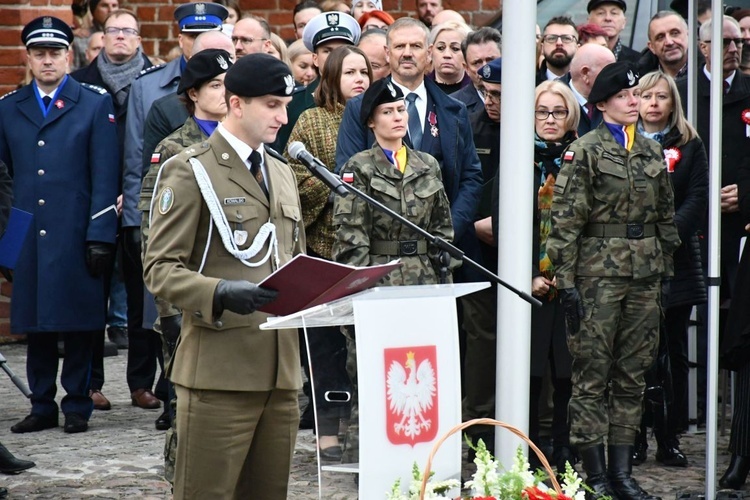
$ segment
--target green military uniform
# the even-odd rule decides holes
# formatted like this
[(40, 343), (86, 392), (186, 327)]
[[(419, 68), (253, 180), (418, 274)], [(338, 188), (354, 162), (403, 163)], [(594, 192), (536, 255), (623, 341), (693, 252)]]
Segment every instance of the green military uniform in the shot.
[[(657, 347), (660, 316), (659, 293), (660, 280), (671, 276), (673, 271), (672, 254), (680, 242), (673, 220), (673, 191), (666, 171), (661, 148), (658, 144), (637, 134), (630, 151), (620, 145), (603, 122), (598, 128), (572, 143), (563, 157), (563, 163), (555, 184), (552, 208), (552, 230), (547, 243), (548, 254), (555, 268), (559, 289), (577, 288), (583, 300), (584, 313), (579, 332), (568, 335), (568, 343), (573, 359), (573, 391), (569, 406), (571, 426), (571, 442), (582, 447), (603, 443), (606, 436), (610, 445), (632, 445), (640, 422), (645, 371), (652, 365)], [(609, 389), (609, 402), (604, 400)]]
[[(298, 339), (295, 331), (260, 330), (258, 326), (268, 318), (262, 311), (243, 316), (226, 310), (219, 318), (214, 311), (214, 292), (220, 280), (242, 280), (258, 283), (306, 247), (296, 182), (293, 172), (278, 154), (264, 150), (268, 199), (244, 162), (223, 135), (221, 126), (207, 141), (192, 146), (170, 161), (160, 176), (144, 261), (145, 282), (151, 292), (183, 310), (182, 330), (169, 375), (178, 392), (177, 430), (182, 437), (178, 442), (174, 497), (248, 498), (262, 492), (265, 498), (285, 498), (299, 415), (296, 406), (297, 391), (301, 386)], [(196, 159), (204, 166), (232, 239), (240, 252), (249, 248), (264, 223), (271, 222), (276, 229), (278, 263), (274, 255), (258, 267), (249, 267), (228, 251), (215, 225), (209, 232), (210, 213), (189, 160)], [(257, 256), (265, 256), (269, 245), (266, 240)], [(274, 400), (295, 411), (279, 411)], [(234, 491), (219, 490), (228, 483), (234, 487)]]
[[(141, 235), (142, 246), (145, 256), (145, 250), (148, 240), (152, 197), (158, 174), (164, 164), (170, 159), (180, 153), (189, 146), (199, 143), (207, 138), (193, 118), (189, 117), (182, 126), (160, 142), (154, 152), (149, 170), (144, 177), (138, 208), (142, 212)], [(162, 346), (164, 361), (168, 372), (177, 339), (166, 339), (162, 331), (159, 319), (182, 314), (181, 310), (168, 302), (158, 297), (153, 297), (158, 313), (158, 318), (153, 327), (162, 336)], [(173, 425), (166, 431), (164, 452), (165, 464), (165, 479), (173, 484), (177, 436)], [(171, 397), (169, 402), (170, 406), (170, 415), (174, 416), (176, 408), (176, 397)], [(170, 388), (170, 397), (174, 393)]]
[[(423, 238), (412, 230), (392, 220), (389, 216), (374, 209), (362, 199), (350, 195), (335, 198), (333, 222), (336, 232), (333, 248), (333, 259), (338, 262), (359, 266), (382, 264), (400, 258), (403, 266), (389, 273), (379, 285), (417, 285), (438, 283), (438, 266), (434, 262), (434, 252)], [(342, 168), (341, 175), (346, 181), (349, 175), (353, 176), (353, 185), (432, 234), (452, 242), (453, 232), (449, 201), (444, 188), (438, 161), (425, 153), (407, 149), (407, 163), (403, 174), (387, 159), (382, 149), (377, 146), (353, 156)], [(345, 461), (356, 461), (358, 449), (358, 419), (356, 357), (356, 342), (352, 335), (347, 337), (347, 368), (353, 384), (352, 414), (346, 442)]]

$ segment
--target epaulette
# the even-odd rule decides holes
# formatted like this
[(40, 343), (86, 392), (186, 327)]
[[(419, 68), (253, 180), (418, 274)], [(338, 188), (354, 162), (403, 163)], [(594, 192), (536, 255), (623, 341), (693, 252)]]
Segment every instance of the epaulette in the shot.
[(98, 86), (86, 83), (81, 82), (81, 86), (99, 94), (107, 94), (107, 90), (105, 88)]
[(265, 151), (272, 156), (277, 159), (286, 164), (288, 164), (288, 160), (279, 153), (267, 145), (264, 145)]
[(202, 143), (193, 145), (184, 149), (181, 153), (188, 157), (196, 156), (205, 152), (205, 150), (209, 148), (208, 142), (204, 141)]
[(164, 68), (166, 65), (166, 63), (163, 64), (155, 65), (148, 68), (142, 70), (138, 76), (135, 78), (137, 79), (145, 75)]
[(0, 96), (0, 100), (2, 100), (9, 96), (10, 96), (18, 92), (19, 89), (17, 89), (12, 91), (8, 93), (7, 93), (1, 97)]

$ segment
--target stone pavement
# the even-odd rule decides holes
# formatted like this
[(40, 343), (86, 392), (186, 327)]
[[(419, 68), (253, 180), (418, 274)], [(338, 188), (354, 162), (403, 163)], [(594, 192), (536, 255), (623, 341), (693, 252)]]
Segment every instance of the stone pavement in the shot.
[[(112, 411), (95, 411), (87, 433), (67, 435), (60, 428), (29, 434), (12, 434), (9, 427), (28, 414), (30, 404), (4, 373), (0, 373), (0, 441), (19, 457), (34, 460), (37, 467), (15, 476), (0, 475), (0, 485), (9, 489), (9, 499), (171, 499), (169, 484), (162, 479), (163, 466), (162, 453), (164, 433), (154, 429), (154, 422), (160, 410), (144, 410), (131, 406), (125, 379), (126, 352), (121, 350), (119, 356), (105, 358), (105, 394), (113, 404)], [(667, 499), (676, 499), (681, 492), (703, 492), (705, 472), (705, 434), (683, 436), (683, 450), (689, 455), (690, 465), (687, 469), (662, 467), (654, 461), (655, 443), (651, 442), (649, 461), (633, 471), (647, 491)], [(289, 498), (305, 500), (318, 498), (318, 487), (314, 437), (310, 431), (299, 431), (290, 483)], [(357, 491), (351, 474), (325, 472), (323, 478), (324, 490), (321, 498), (335, 500), (356, 499)], [(0, 345), (0, 351), (8, 360), (8, 366), (25, 380), (25, 344)], [(729, 460), (726, 450), (727, 439), (726, 435), (719, 439), (719, 476)]]

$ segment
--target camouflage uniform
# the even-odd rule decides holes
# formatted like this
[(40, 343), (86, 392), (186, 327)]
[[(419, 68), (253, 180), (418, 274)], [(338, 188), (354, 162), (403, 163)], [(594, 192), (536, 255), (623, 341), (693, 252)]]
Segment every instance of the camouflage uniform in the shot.
[[(598, 128), (574, 142), (568, 149), (555, 185), (552, 209), (552, 230), (547, 243), (548, 253), (555, 267), (559, 289), (577, 288), (582, 298), (584, 310), (579, 333), (568, 335), (568, 343), (573, 359), (573, 391), (569, 406), (572, 443), (584, 447), (603, 443), (606, 436), (610, 445), (632, 445), (640, 420), (645, 371), (652, 365), (657, 347), (660, 316), (660, 279), (671, 277), (673, 270), (672, 254), (680, 242), (673, 220), (673, 191), (666, 171), (661, 148), (656, 142), (637, 134), (630, 152), (618, 144), (604, 123)], [(604, 400), (609, 388), (609, 402)]]
[[(149, 219), (154, 187), (159, 170), (166, 161), (180, 153), (189, 146), (204, 141), (207, 137), (200, 129), (194, 119), (190, 116), (184, 125), (162, 140), (155, 149), (154, 154), (159, 155), (158, 159), (154, 156), (148, 172), (144, 177), (138, 207), (142, 212), (141, 237), (143, 253), (145, 254), (149, 233)], [(164, 361), (167, 375), (171, 364), (172, 355), (177, 341), (176, 337), (167, 339), (161, 329), (160, 319), (183, 314), (180, 309), (155, 295), (154, 300), (159, 318), (154, 324), (154, 328), (161, 336)], [(175, 455), (177, 447), (177, 435), (174, 425), (166, 431), (164, 452), (165, 466), (165, 479), (173, 484), (174, 475)], [(171, 421), (175, 422), (176, 398), (174, 389), (170, 381), (169, 400)]]
[[(434, 252), (427, 246), (427, 242), (412, 230), (394, 221), (387, 215), (377, 211), (360, 198), (349, 195), (335, 198), (333, 222), (336, 234), (331, 255), (335, 261), (357, 266), (365, 266), (386, 263), (400, 257), (403, 266), (393, 271), (380, 282), (379, 286), (435, 284), (439, 281), (438, 265), (433, 263)], [(378, 145), (354, 156), (342, 168), (341, 175), (353, 174), (353, 185), (427, 231), (448, 241), (453, 241), (453, 232), (449, 203), (444, 187), (438, 162), (428, 154), (407, 149), (407, 165), (403, 174), (388, 160)], [(356, 358), (356, 342), (352, 331), (344, 330), (347, 337), (347, 369), (352, 380), (353, 391), (352, 408), (344, 454), (344, 462), (356, 462), (358, 454), (358, 412)], [(416, 254), (404, 255), (411, 248)]]

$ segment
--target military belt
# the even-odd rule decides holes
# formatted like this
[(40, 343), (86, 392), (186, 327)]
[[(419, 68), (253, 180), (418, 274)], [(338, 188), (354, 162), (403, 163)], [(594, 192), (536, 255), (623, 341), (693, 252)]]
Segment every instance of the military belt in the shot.
[(610, 224), (592, 223), (585, 226), (584, 235), (588, 237), (609, 238), (617, 238), (640, 239), (648, 237), (654, 237), (656, 234), (656, 224)]
[(386, 255), (409, 256), (427, 254), (427, 240), (412, 240), (396, 241), (376, 240), (370, 242), (370, 249), (369, 253), (373, 255)]

